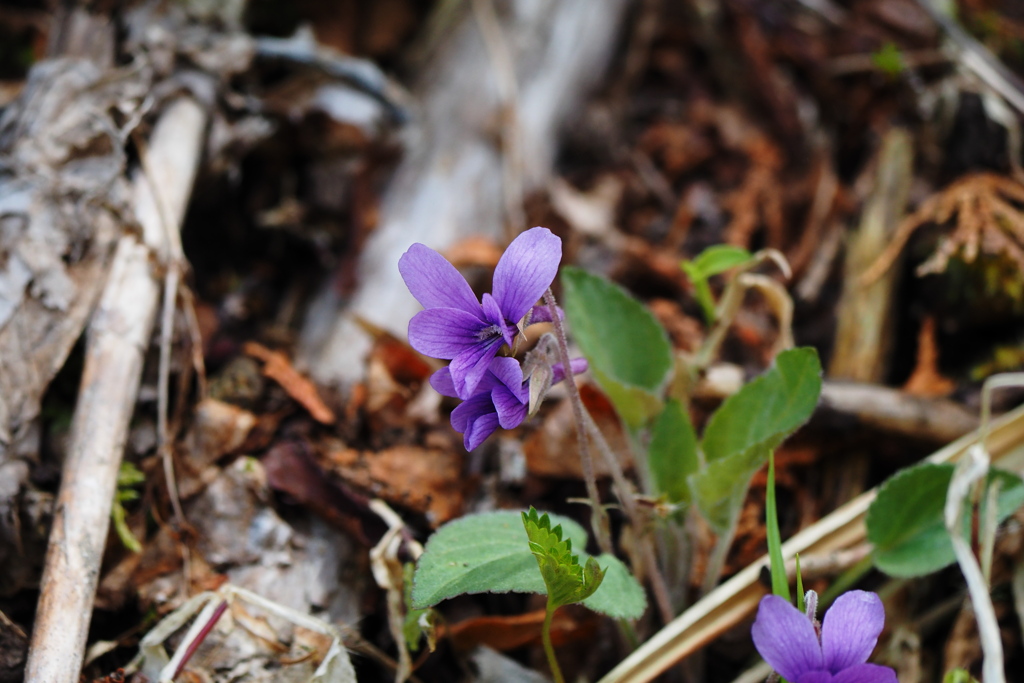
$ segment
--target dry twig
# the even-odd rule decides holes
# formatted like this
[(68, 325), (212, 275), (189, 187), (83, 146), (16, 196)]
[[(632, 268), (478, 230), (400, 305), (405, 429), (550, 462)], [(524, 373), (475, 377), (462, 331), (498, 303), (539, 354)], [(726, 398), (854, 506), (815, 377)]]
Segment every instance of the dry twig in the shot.
[(154, 271), (153, 255), (166, 256), (166, 237), (154, 194), (159, 193), (172, 225), (181, 225), (201, 151), (207, 115), (192, 99), (182, 98), (170, 104), (154, 130), (150, 153), (152, 176), (137, 171), (134, 180), (136, 214), (142, 228), (142, 239), (128, 232), (120, 239), (103, 296), (89, 327), (85, 367), (52, 528), (26, 674), (26, 680), (51, 681), (72, 681), (78, 678), (83, 655), (123, 449), (140, 382), (145, 350), (148, 346), (158, 308), (161, 286), (159, 274)]

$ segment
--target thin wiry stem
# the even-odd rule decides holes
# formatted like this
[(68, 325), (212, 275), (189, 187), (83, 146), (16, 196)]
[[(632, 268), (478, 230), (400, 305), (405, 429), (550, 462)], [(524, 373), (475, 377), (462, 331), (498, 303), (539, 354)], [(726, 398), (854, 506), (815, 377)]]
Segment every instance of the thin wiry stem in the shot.
[(567, 340), (552, 290), (548, 288), (543, 298), (549, 307), (556, 338), (558, 343), (560, 359), (566, 371), (565, 381), (574, 415), (582, 469), (587, 490), (591, 502), (592, 524), (601, 550), (609, 554), (613, 552), (607, 515), (601, 504), (592, 457), (589, 448), (589, 443), (584, 415), (584, 407), (572, 372)]
[(585, 419), (589, 434), (597, 447), (598, 451), (602, 454), (611, 473), (620, 502), (634, 529), (639, 545), (639, 549), (648, 574), (657, 607), (664, 623), (671, 621), (674, 616), (671, 597), (668, 585), (660, 569), (650, 531), (644, 527), (644, 520), (636, 504), (635, 489), (625, 476), (620, 464), (593, 418), (582, 404), (581, 411)]
[[(566, 383), (576, 423), (577, 437), (580, 447), (581, 464), (592, 508), (592, 523), (602, 551), (611, 554), (612, 548), (607, 516), (600, 503), (592, 457), (589, 448), (589, 437), (593, 440), (609, 467), (622, 507), (634, 528), (639, 542), (639, 549), (649, 577), (657, 606), (664, 623), (668, 623), (674, 617), (668, 586), (659, 568), (651, 537), (643, 527), (643, 522), (636, 505), (634, 488), (626, 478), (619, 462), (597, 425), (584, 406), (571, 371), (566, 371)], [(559, 348), (560, 360), (565, 368), (571, 368), (567, 341), (553, 294), (550, 287), (545, 294), (545, 302), (549, 307)]]

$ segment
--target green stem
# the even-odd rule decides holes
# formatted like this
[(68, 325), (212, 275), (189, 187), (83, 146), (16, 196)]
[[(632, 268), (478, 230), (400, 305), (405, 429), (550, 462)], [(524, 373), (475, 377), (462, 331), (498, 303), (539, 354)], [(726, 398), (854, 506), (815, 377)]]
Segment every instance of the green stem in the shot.
[(551, 605), (551, 599), (549, 595), (545, 619), (542, 628), (542, 641), (554, 683), (564, 683), (564, 679), (557, 660), (551, 638), (551, 630), (553, 615), (555, 611)]

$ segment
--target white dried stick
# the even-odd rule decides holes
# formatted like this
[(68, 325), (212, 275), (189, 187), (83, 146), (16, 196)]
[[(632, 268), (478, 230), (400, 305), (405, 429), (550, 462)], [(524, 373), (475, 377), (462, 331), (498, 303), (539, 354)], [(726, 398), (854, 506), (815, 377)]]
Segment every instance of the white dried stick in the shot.
[(169, 105), (156, 125), (150, 142), (148, 175), (138, 171), (133, 178), (134, 204), (142, 235), (126, 233), (119, 242), (100, 304), (91, 319), (82, 381), (52, 527), (25, 680), (56, 683), (77, 680), (80, 671), (123, 450), (138, 391), (145, 352), (149, 344), (161, 292), (160, 262), (166, 262), (167, 249), (164, 219), (180, 227), (201, 154), (207, 115), (194, 100), (182, 97)]

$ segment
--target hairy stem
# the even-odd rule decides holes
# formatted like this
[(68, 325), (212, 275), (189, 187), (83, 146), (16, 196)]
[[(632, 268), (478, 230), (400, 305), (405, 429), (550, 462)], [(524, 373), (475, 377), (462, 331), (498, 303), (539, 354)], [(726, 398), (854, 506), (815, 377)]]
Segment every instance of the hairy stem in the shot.
[(633, 528), (639, 544), (639, 549), (649, 577), (656, 604), (663, 622), (668, 623), (674, 616), (669, 588), (658, 563), (652, 536), (649, 529), (645, 528), (644, 520), (637, 507), (634, 487), (625, 476), (618, 458), (614, 454), (596, 423), (585, 407), (581, 405), (582, 413), (586, 422), (588, 433), (607, 464), (621, 505)]
[(542, 628), (542, 642), (551, 672), (554, 683), (564, 683), (564, 678), (556, 658), (554, 649), (551, 638), (551, 629), (554, 611), (551, 605), (551, 600), (549, 595), (548, 605)]
[(566, 371), (565, 381), (574, 415), (582, 469), (592, 512), (592, 524), (600, 547), (603, 552), (612, 554), (612, 546), (607, 515), (601, 504), (592, 457), (590, 452), (584, 415), (585, 410), (572, 372), (567, 340), (552, 291), (549, 287), (543, 297), (550, 310), (553, 326), (558, 344), (560, 359)]
[(734, 510), (726, 532), (718, 536), (711, 554), (708, 560), (702, 583), (701, 592), (702, 596), (712, 591), (717, 585), (723, 571), (728, 552), (734, 539), (739, 517), (739, 510)]
[(644, 527), (642, 518), (637, 509), (634, 488), (625, 476), (620, 463), (595, 422), (583, 404), (571, 368), (566, 335), (559, 316), (553, 293), (549, 287), (545, 295), (545, 302), (550, 310), (562, 364), (567, 370), (565, 379), (575, 419), (582, 468), (592, 508), (592, 523), (602, 552), (613, 554), (607, 515), (600, 502), (593, 462), (589, 447), (589, 436), (603, 456), (610, 470), (620, 502), (635, 531), (659, 612), (664, 623), (668, 623), (674, 617), (668, 586), (660, 570), (650, 533)]

